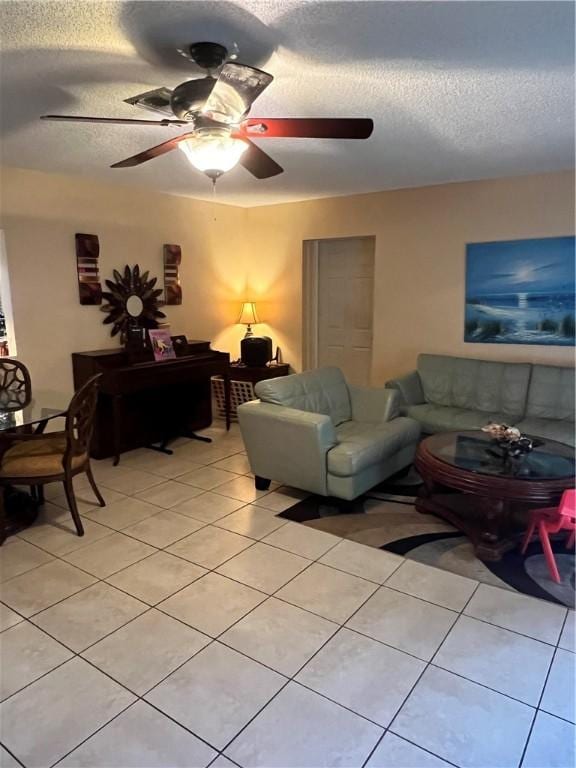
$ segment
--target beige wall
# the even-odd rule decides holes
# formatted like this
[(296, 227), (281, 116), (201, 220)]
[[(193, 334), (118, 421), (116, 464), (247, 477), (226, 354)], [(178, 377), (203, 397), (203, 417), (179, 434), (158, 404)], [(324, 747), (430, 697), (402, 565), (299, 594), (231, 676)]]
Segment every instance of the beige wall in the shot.
[[(5, 234), (18, 357), (29, 366), (35, 387), (69, 392), (72, 387), (71, 352), (119, 346), (118, 341), (110, 337), (110, 328), (101, 324), (105, 316), (98, 307), (80, 306), (78, 296), (74, 234), (80, 232), (98, 234), (100, 243), (100, 273), (102, 280), (112, 277), (112, 269), (137, 263), (159, 277), (159, 288), (163, 285), (163, 243), (179, 243), (183, 252), (182, 277), (184, 301), (182, 306), (165, 308), (173, 333), (185, 333), (190, 338), (214, 338), (234, 321), (240, 300), (227, 278), (220, 254), (237, 254), (238, 263), (242, 265), (244, 239), (242, 233), (243, 210), (134, 188), (119, 187), (75, 178), (4, 168), (1, 173), (0, 226)], [(233, 327), (236, 338), (241, 329)]]
[(572, 348), (467, 344), (463, 342), (465, 243), (470, 242), (574, 234), (574, 176), (567, 173), (448, 185), (244, 209), (73, 178), (5, 168), (1, 175), (0, 226), (5, 232), (19, 357), (29, 365), (37, 387), (69, 391), (71, 387), (70, 353), (76, 351), (115, 346), (97, 308), (79, 306), (74, 247), (74, 232), (96, 233), (101, 241), (101, 277), (110, 277), (112, 268), (137, 263), (162, 278), (162, 244), (170, 241), (182, 245), (184, 305), (166, 309), (173, 332), (213, 340), (213, 346), (236, 355), (243, 330), (234, 324), (241, 300), (254, 299), (265, 322), (256, 331), (269, 334), (282, 349), (284, 358), (298, 370), (301, 366), (302, 328), (302, 242), (309, 239), (372, 235), (376, 237), (375, 305), (373, 383), (411, 369), (420, 350), (496, 359), (542, 361), (569, 365), (573, 358)]
[(254, 255), (261, 260), (260, 281), (265, 296), (269, 292), (273, 307), (271, 323), (282, 329), (286, 358), (298, 368), (301, 363), (301, 265), (303, 240), (368, 235), (376, 236), (376, 254), (373, 383), (412, 369), (420, 351), (494, 359), (571, 364), (574, 354), (573, 348), (516, 345), (468, 344), (463, 342), (464, 311), (465, 245), (469, 242), (566, 235), (574, 234), (574, 176), (570, 172), (546, 175), (428, 187), (249, 209), (247, 221)]

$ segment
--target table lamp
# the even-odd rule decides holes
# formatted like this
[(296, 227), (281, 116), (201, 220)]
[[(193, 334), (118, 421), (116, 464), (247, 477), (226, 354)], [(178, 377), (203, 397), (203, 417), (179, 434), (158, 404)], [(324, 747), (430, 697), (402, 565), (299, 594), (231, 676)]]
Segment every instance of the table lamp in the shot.
[(245, 324), (247, 327), (244, 338), (253, 336), (253, 332), (251, 326), (252, 325), (260, 322), (257, 315), (255, 304), (254, 302), (244, 302), (241, 311), (237, 324)]

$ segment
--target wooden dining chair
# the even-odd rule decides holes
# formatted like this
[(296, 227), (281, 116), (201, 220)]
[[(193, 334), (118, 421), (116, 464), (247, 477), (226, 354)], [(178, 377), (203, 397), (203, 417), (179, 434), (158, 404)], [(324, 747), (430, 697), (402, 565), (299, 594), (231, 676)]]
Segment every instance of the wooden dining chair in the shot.
[(13, 408), (15, 409), (25, 407), (31, 400), (32, 391), (30, 374), (26, 366), (16, 359), (7, 357), (0, 357), (0, 406), (4, 408)]
[[(32, 390), (30, 373), (25, 365), (14, 358), (7, 357), (0, 360), (0, 407), (7, 410), (14, 409), (14, 411), (26, 407), (32, 400)], [(31, 491), (34, 498), (43, 503), (43, 495), (41, 487), (32, 486)], [(22, 427), (15, 427), (13, 431), (19, 434), (31, 432), (30, 428)]]
[(85, 473), (100, 506), (105, 506), (105, 502), (97, 487), (91, 469), (89, 452), (97, 403), (99, 374), (87, 381), (74, 395), (67, 411), (64, 431), (55, 433), (18, 435), (11, 446), (3, 454), (0, 465), (0, 486), (20, 484), (38, 487), (52, 482), (63, 482), (69, 508), (79, 537), (85, 534), (78, 510), (73, 487), (73, 476)]

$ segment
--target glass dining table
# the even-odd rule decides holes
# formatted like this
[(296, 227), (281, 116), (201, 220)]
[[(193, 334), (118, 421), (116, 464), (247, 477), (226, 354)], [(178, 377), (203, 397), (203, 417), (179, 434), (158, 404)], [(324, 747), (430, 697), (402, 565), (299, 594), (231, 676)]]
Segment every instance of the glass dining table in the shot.
[(43, 431), (48, 421), (55, 418), (65, 416), (70, 402), (70, 397), (62, 394), (45, 390), (36, 390), (29, 401), (23, 404), (9, 403), (3, 403), (0, 396), (0, 433), (13, 431), (23, 427), (30, 427), (32, 431)]
[[(24, 428), (27, 433), (43, 433), (51, 420), (66, 416), (71, 397), (46, 390), (35, 390), (30, 400), (25, 403), (6, 402), (0, 393), (0, 456), (17, 438), (16, 430)], [(9, 536), (33, 524), (38, 514), (38, 501), (29, 493), (12, 485), (7, 485), (1, 490), (0, 507), (0, 544)], [(63, 429), (63, 424), (58, 424), (58, 430)]]

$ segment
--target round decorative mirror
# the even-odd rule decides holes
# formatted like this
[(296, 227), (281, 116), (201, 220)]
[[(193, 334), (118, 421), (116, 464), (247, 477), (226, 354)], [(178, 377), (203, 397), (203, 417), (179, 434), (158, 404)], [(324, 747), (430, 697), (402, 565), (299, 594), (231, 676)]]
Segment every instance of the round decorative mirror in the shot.
[(129, 328), (149, 329), (158, 327), (158, 319), (166, 317), (158, 308), (158, 297), (163, 293), (162, 289), (155, 288), (157, 278), (149, 278), (149, 271), (141, 273), (138, 264), (131, 269), (127, 264), (122, 274), (118, 270), (113, 271), (114, 280), (105, 280), (109, 292), (103, 292), (102, 297), (109, 303), (102, 305), (101, 310), (109, 314), (102, 323), (112, 325), (111, 336), (119, 334), (122, 342), (126, 342)]
[(129, 316), (133, 318), (138, 318), (142, 314), (144, 307), (143, 301), (140, 296), (134, 294), (129, 296), (126, 302), (126, 310)]

